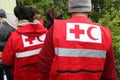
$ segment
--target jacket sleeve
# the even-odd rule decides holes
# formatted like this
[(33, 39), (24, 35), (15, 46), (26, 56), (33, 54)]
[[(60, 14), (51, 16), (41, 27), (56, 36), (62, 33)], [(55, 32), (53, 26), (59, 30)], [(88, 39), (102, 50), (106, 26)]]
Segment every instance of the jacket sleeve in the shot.
[(3, 50), (2, 56), (2, 60), (5, 65), (12, 65), (14, 61), (14, 55), (12, 43), (13, 41), (12, 40), (12, 36), (10, 36)]
[(111, 50), (107, 53), (107, 57), (106, 60), (103, 74), (101, 80), (116, 80), (116, 72), (115, 68), (114, 59), (113, 49), (111, 47)]
[[(39, 54), (39, 62), (38, 60), (39, 64), (40, 74), (41, 72), (44, 76), (45, 75), (45, 77), (48, 78), (49, 75), (52, 63), (52, 61), (54, 56), (54, 52), (53, 39), (53, 35), (52, 37), (53, 31), (53, 27), (51, 27), (46, 36), (46, 37), (43, 48)], [(48, 75), (47, 77), (46, 75), (47, 75)], [(48, 79), (46, 79), (44, 79), (46, 80)]]
[(105, 31), (107, 36), (105, 40), (106, 42), (104, 43), (109, 43), (105, 45), (108, 45), (108, 50), (106, 55), (106, 59), (104, 67), (103, 76), (102, 74), (101, 80), (116, 80), (116, 70), (114, 60), (114, 50), (112, 46), (112, 39), (109, 29), (106, 29)]

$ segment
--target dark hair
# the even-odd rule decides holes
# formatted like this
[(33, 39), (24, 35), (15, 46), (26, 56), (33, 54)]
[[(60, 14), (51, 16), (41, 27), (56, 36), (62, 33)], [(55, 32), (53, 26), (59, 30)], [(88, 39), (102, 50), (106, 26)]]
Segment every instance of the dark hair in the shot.
[(47, 23), (51, 23), (51, 21), (53, 21), (57, 16), (57, 14), (54, 8), (51, 8), (47, 11), (46, 16)]
[(6, 15), (5, 11), (2, 9), (0, 9), (0, 17), (3, 18), (7, 18)]
[(30, 8), (23, 6), (25, 5), (19, 4), (14, 8), (14, 12), (15, 16), (19, 19), (17, 20), (21, 20), (25, 19), (31, 22), (33, 22), (33, 18), (34, 14), (31, 10), (32, 9), (28, 9)]
[(30, 6), (31, 11), (35, 14), (40, 14), (40, 11), (39, 13), (38, 9), (31, 7)]

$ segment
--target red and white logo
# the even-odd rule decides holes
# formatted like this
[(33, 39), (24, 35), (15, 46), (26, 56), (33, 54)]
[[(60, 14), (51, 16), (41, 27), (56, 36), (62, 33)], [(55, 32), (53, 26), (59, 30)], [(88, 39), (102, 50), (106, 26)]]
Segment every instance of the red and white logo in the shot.
[(24, 47), (35, 46), (33, 45), (43, 44), (46, 36), (46, 34), (44, 34), (38, 37), (30, 37), (23, 35), (22, 36), (23, 43)]
[(66, 37), (67, 35), (66, 40), (72, 41), (76, 41), (89, 42), (98, 43), (102, 43), (102, 41), (101, 30), (99, 26), (89, 24), (79, 23), (67, 23), (67, 32), (66, 30), (67, 34)]

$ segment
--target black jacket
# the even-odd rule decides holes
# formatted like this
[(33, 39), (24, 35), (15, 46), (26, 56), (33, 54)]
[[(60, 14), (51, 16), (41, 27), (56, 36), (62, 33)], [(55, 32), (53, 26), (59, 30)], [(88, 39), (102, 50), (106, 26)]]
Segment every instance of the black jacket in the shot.
[(0, 51), (2, 51), (9, 37), (11, 32), (15, 30), (14, 28), (5, 21), (0, 21)]

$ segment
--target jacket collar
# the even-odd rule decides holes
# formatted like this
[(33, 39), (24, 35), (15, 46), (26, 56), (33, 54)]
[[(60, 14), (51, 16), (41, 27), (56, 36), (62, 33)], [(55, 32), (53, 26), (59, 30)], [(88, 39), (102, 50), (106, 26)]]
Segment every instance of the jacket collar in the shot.
[(30, 22), (27, 20), (19, 20), (17, 25), (18, 27), (29, 24), (42, 24), (37, 20), (32, 21), (34, 22)]

